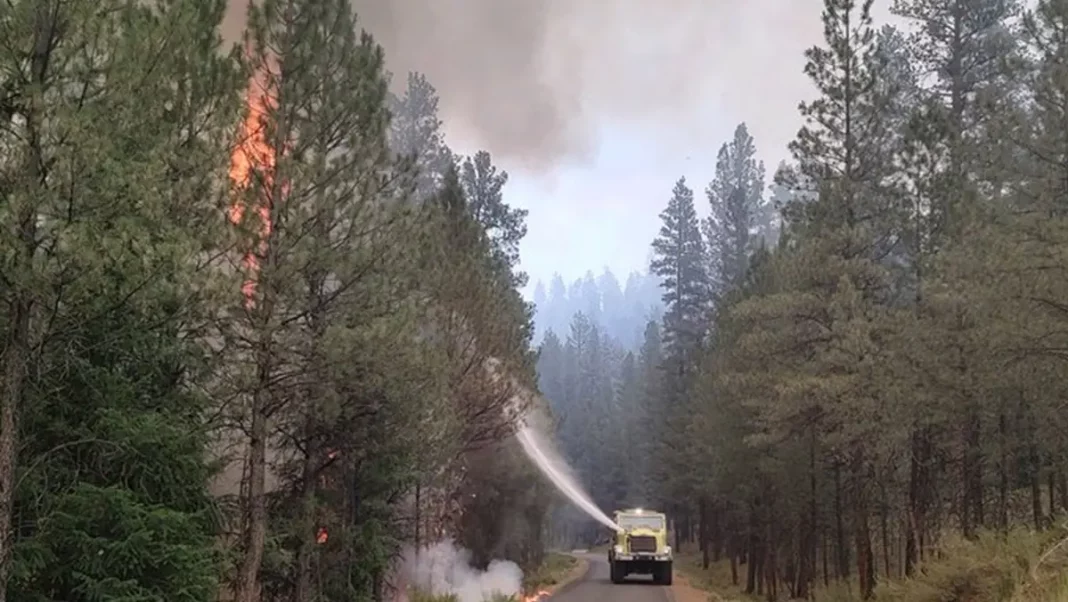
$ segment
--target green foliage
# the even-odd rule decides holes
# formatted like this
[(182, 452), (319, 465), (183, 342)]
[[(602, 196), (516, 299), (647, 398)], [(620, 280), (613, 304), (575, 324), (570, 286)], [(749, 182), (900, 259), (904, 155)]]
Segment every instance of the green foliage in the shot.
[(81, 484), (52, 501), (49, 516), (38, 523), (39, 531), (15, 550), (24, 567), (16, 573), (15, 591), (18, 599), (39, 600), (171, 600), (178, 601), (211, 600), (218, 590), (218, 557), (213, 552), (213, 535), (208, 517), (172, 509), (166, 504), (147, 504), (130, 490), (117, 486), (102, 488), (87, 484)]
[[(1, 349), (5, 408), (14, 408), (19, 430), (4, 427), (3, 443), (17, 448), (14, 473), (0, 475), (17, 485), (11, 518), (13, 549), (0, 588), (16, 600), (213, 600), (234, 559), (263, 584), (266, 597), (309, 599), (308, 583), (315, 583), (316, 599), (369, 599), (380, 587), (397, 553), (408, 541), (402, 502), (414, 487), (457, 467), (457, 456), (475, 443), (499, 442), (515, 424), (497, 405), (464, 404), (489, 378), (467, 381), (472, 340), (483, 357), (497, 357), (525, 386), (533, 383), (530, 312), (515, 287), (523, 278), (514, 272), (525, 213), (508, 207), (500, 191), (506, 179), (482, 152), (472, 160), (472, 204), (461, 203), (470, 236), (460, 247), (440, 234), (447, 215), (409, 195), (413, 182), (435, 193), (450, 154), (436, 130), (408, 132), (411, 149), (391, 148), (406, 120), (391, 131), (381, 50), (369, 36), (360, 36), (349, 3), (259, 3), (250, 10), (245, 57), (223, 53), (217, 33), (227, 3), (163, 0), (155, 3), (15, 2), (0, 21), (9, 50), (0, 53), (8, 77), (2, 83), (4, 203), (0, 204), (0, 332), (14, 343)], [(262, 428), (262, 466), (282, 485), (265, 496), (242, 490), (243, 509), (265, 502), (265, 538), (223, 549), (221, 536), (247, 528), (210, 498), (215, 434), (243, 443), (242, 425)], [(490, 550), (520, 546), (527, 562), (540, 562), (544, 490), (517, 487), (533, 477), (514, 454), (490, 460), (495, 469), (479, 489), (503, 491), (501, 504), (523, 504), (522, 527), (504, 525)], [(240, 116), (240, 93), (251, 75), (248, 103), (265, 91), (272, 101), (259, 124), (271, 161), (254, 165), (250, 182), (235, 197), (245, 205), (244, 222), (231, 233), (225, 218), (235, 192), (225, 185)], [(266, 217), (272, 228), (255, 273), (235, 274), (239, 252), (255, 247), (263, 199), (274, 200)], [(417, 76), (400, 110), (434, 113), (434, 89)], [(257, 279), (256, 304), (245, 307), (238, 289), (241, 276)], [(422, 156), (419, 182), (396, 153)], [(488, 427), (465, 420), (479, 410), (494, 418)], [(330, 527), (327, 543), (314, 543), (318, 527)], [(453, 262), (430, 264), (446, 248)], [(464, 326), (449, 332), (457, 315)]]
[[(215, 293), (211, 270), (197, 269), (203, 241), (220, 230), (206, 219), (215, 198), (206, 184), (226, 165), (229, 129), (235, 116), (238, 66), (220, 52), (216, 31), (226, 3), (173, 1), (151, 6), (125, 3), (67, 2), (43, 12), (39, 3), (15, 2), (3, 18), (4, 37), (13, 43), (0, 56), (8, 75), (24, 70), (28, 47), (49, 48), (29, 80), (12, 78), (3, 82), (13, 127), (3, 130), (5, 202), (0, 210), (0, 274), (4, 274), (2, 329), (19, 321), (11, 310), (27, 299), (33, 308), (22, 336), (30, 369), (2, 402), (15, 411), (20, 436), (14, 474), (11, 552), (0, 588), (16, 600), (212, 600), (216, 595), (221, 570), (215, 539), (221, 521), (206, 488), (212, 472), (205, 455), (207, 398), (186, 385), (204, 376), (201, 353), (189, 336), (209, 311), (201, 302)], [(4, 353), (4, 374), (12, 374), (12, 357)], [(14, 227), (27, 220), (38, 225), (34, 231)], [(3, 435), (9, 443), (15, 432), (5, 428)]]
[[(1012, 527), (1027, 522), (1040, 534), (1068, 509), (1064, 423), (1060, 412), (1064, 306), (1052, 300), (1064, 292), (1064, 142), (1062, 93), (1065, 82), (1061, 4), (1043, 3), (1017, 23), (1015, 2), (897, 2), (894, 11), (916, 22), (911, 31), (872, 27), (869, 1), (827, 0), (824, 5), (825, 44), (807, 51), (807, 71), (819, 94), (800, 108), (806, 123), (791, 147), (796, 165), (780, 165), (773, 194), (783, 203), (784, 229), (777, 248), (746, 249), (748, 268), (719, 291), (701, 358), (673, 365), (669, 344), (662, 374), (647, 379), (666, 410), (679, 389), (667, 379), (696, 372), (695, 386), (683, 396), (685, 411), (656, 438), (670, 478), (661, 481), (675, 507), (676, 535), (683, 544), (696, 537), (706, 567), (725, 554), (735, 562), (738, 593), (776, 598), (848, 594), (848, 599), (1022, 599), (1061, 584), (1024, 576), (1042, 547), (1024, 544)], [(743, 206), (718, 174), (713, 189), (712, 265), (740, 266), (738, 248), (728, 248), (725, 216)], [(733, 227), (738, 242), (754, 229)], [(673, 323), (665, 319), (665, 339), (671, 344)]]

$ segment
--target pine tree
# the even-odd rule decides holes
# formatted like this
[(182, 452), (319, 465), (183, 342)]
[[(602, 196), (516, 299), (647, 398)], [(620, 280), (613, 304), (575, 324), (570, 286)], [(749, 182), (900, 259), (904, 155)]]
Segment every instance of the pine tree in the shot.
[[(382, 345), (368, 345), (379, 354), (352, 351), (360, 340), (369, 343), (388, 330), (414, 337), (413, 305), (401, 302), (414, 292), (414, 281), (403, 276), (419, 266), (419, 230), (406, 203), (404, 178), (388, 145), (389, 117), (382, 50), (369, 35), (359, 35), (348, 0), (312, 3), (289, 0), (269, 0), (249, 7), (248, 62), (255, 79), (250, 87), (250, 128), (240, 150), (249, 159), (251, 172), (238, 183), (244, 203), (263, 212), (245, 211), (244, 223), (255, 222), (253, 288), (233, 337), (238, 353), (252, 364), (239, 417), (250, 438), (243, 550), (235, 590), (239, 602), (258, 600), (261, 587), (290, 587), (295, 600), (308, 601), (324, 589), (347, 588), (370, 591), (384, 576), (385, 561), (364, 560), (359, 574), (337, 572), (337, 580), (315, 579), (348, 554), (345, 544), (323, 553), (317, 540), (320, 527), (334, 532), (338, 541), (385, 516), (324, 513), (325, 499), (336, 493), (323, 485), (326, 470), (341, 471), (332, 478), (361, 479), (360, 471), (383, 470), (395, 461), (387, 444), (381, 447), (379, 468), (360, 463), (352, 451), (360, 447), (376, 449), (383, 422), (419, 419), (423, 398), (409, 395), (412, 382), (373, 385), (354, 366), (393, 375), (407, 368), (403, 354)], [(275, 468), (297, 493), (291, 507), (279, 506), (270, 515), (266, 485), (268, 467)], [(271, 525), (282, 522), (294, 565), (264, 565)], [(383, 496), (393, 487), (404, 487), (405, 471), (376, 471)], [(366, 418), (369, 407), (401, 394), (410, 404), (390, 403), (390, 414)], [(394, 550), (400, 542), (382, 536), (374, 545)], [(269, 465), (268, 452), (293, 460)]]
[[(872, 502), (872, 467), (879, 462), (875, 423), (840, 423), (838, 417), (870, 413), (882, 403), (870, 370), (879, 362), (878, 336), (883, 299), (887, 298), (885, 273), (878, 264), (895, 239), (898, 217), (887, 183), (888, 167), (879, 153), (892, 134), (888, 131), (885, 99), (879, 97), (879, 64), (870, 17), (870, 0), (859, 7), (850, 0), (826, 0), (824, 11), (826, 46), (808, 50), (806, 68), (821, 96), (800, 106), (806, 123), (791, 146), (802, 176), (815, 185), (816, 197), (787, 208), (791, 252), (782, 268), (790, 277), (781, 283), (782, 292), (742, 303), (735, 311), (746, 320), (748, 332), (738, 346), (764, 356), (775, 353), (779, 384), (758, 410), (766, 434), (780, 438), (782, 448), (809, 459), (808, 465), (795, 466), (799, 473), (815, 480), (815, 467), (826, 448), (834, 471), (845, 479), (843, 508), (848, 510), (862, 598), (874, 595), (875, 571), (869, 515)], [(804, 492), (803, 503), (792, 509), (806, 529), (799, 536), (810, 546), (814, 545), (810, 508), (817, 504), (818, 486), (806, 488), (797, 480), (794, 485)], [(842, 511), (837, 511), (838, 574), (849, 572)], [(814, 559), (816, 550), (808, 549), (804, 556)], [(796, 316), (812, 316), (812, 324)]]
[(710, 280), (707, 268), (707, 250), (701, 233), (695, 208), (693, 191), (686, 186), (685, 177), (676, 182), (667, 206), (661, 214), (662, 225), (659, 235), (653, 242), (655, 256), (650, 266), (651, 272), (661, 278), (665, 308), (663, 337), (667, 360), (671, 365), (675, 400), (682, 400), (687, 375), (695, 360), (704, 336), (710, 297)]
[(106, 599), (211, 600), (217, 596), (216, 515), (205, 486), (212, 473), (205, 461), (207, 400), (187, 386), (205, 376), (196, 340), (214, 309), (205, 302), (216, 294), (213, 270), (203, 257), (217, 251), (220, 235), (214, 183), (226, 171), (228, 130), (236, 114), (240, 76), (235, 62), (223, 52), (216, 32), (226, 3), (173, 1), (149, 5), (121, 2), (15, 2), (5, 6), (1, 27), (8, 43), (0, 54), (2, 72), (4, 205), (0, 212), (0, 407), (0, 599)]
[[(461, 179), (470, 204), (470, 210), (475, 219), (487, 233), (490, 239), (492, 251), (496, 261), (501, 265), (501, 269), (514, 270), (518, 263), (519, 252), (518, 247), (520, 241), (527, 233), (525, 222), (528, 211), (524, 209), (514, 208), (505, 203), (502, 196), (502, 190), (508, 179), (508, 173), (499, 170), (493, 165), (491, 155), (485, 151), (480, 151), (472, 158), (465, 159), (462, 166)], [(512, 287), (521, 288), (527, 284), (527, 275), (521, 272), (512, 272)]]
[(1009, 21), (1020, 9), (1017, 0), (895, 0), (891, 12), (918, 24), (909, 40), (912, 60), (917, 64), (919, 72), (932, 74), (935, 79), (924, 100), (928, 109), (928, 118), (936, 121), (940, 156), (945, 160), (937, 203), (932, 207), (935, 230), (941, 236), (959, 237), (968, 214), (974, 212), (977, 192), (974, 184), (981, 171), (977, 142), (981, 139), (992, 114), (979, 96), (988, 93), (1006, 77), (1002, 61), (1014, 52), (1015, 42), (1008, 29)]
[(676, 182), (667, 207), (661, 214), (662, 225), (659, 236), (653, 241), (654, 257), (649, 270), (661, 278), (665, 308), (663, 320), (664, 371), (653, 455), (657, 464), (659, 498), (671, 513), (685, 521), (686, 484), (692, 475), (683, 469), (688, 451), (685, 434), (697, 361), (700, 355), (707, 329), (712, 291), (708, 270), (708, 257), (695, 209), (693, 191), (686, 186), (684, 177)]
[(452, 155), (445, 143), (438, 111), (439, 99), (436, 90), (422, 73), (412, 72), (407, 75), (407, 83), (402, 95), (398, 97), (391, 94), (390, 101), (391, 114), (390, 149), (412, 163), (417, 173), (413, 197), (421, 201), (429, 200), (443, 184), (445, 174), (453, 161)]
[[(1015, 106), (1005, 66), (1016, 52), (1016, 43), (1008, 29), (1020, 5), (1014, 0), (952, 0), (912, 1), (898, 0), (892, 11), (918, 24), (909, 41), (912, 58), (922, 72), (935, 76), (922, 100), (922, 112), (913, 119), (909, 147), (909, 165), (915, 190), (930, 206), (917, 211), (913, 221), (915, 264), (920, 271), (932, 263), (932, 255), (961, 241), (986, 209), (984, 195), (1003, 187), (1002, 183), (1014, 179), (1012, 167), (996, 169), (1005, 153), (992, 143), (1000, 111), (993, 108), (1002, 105), (1010, 110)], [(937, 371), (952, 384), (953, 407), (960, 413), (961, 491), (962, 518), (966, 537), (977, 537), (976, 529), (986, 521), (982, 442), (984, 403), (969, 392), (982, 349), (971, 347), (973, 322), (966, 319), (968, 301), (961, 297), (931, 295), (934, 283), (921, 272), (917, 276), (917, 295), (923, 309), (921, 332), (939, 333), (926, 339), (932, 349), (926, 359), (937, 365), (920, 368), (923, 373)], [(944, 358), (955, 357), (950, 371)]]
[(721, 295), (739, 283), (747, 270), (747, 261), (754, 248), (753, 239), (767, 210), (764, 198), (764, 163), (756, 161), (756, 146), (744, 123), (736, 127), (733, 140), (721, 147), (717, 161), (715, 178), (705, 191), (712, 211), (703, 225), (708, 242), (708, 250), (712, 267), (710, 271), (716, 292)]

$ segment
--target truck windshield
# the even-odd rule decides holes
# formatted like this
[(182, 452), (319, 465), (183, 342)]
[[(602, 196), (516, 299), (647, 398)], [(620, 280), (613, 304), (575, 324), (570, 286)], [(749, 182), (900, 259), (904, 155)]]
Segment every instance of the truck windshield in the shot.
[(664, 517), (655, 516), (621, 515), (618, 520), (619, 526), (627, 530), (639, 529), (660, 530), (664, 529)]

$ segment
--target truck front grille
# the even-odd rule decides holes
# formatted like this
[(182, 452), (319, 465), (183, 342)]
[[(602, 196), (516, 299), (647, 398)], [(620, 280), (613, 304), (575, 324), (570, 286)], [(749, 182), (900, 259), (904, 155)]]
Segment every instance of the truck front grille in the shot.
[(630, 536), (630, 551), (633, 553), (655, 553), (657, 550), (657, 545), (656, 538), (652, 536)]

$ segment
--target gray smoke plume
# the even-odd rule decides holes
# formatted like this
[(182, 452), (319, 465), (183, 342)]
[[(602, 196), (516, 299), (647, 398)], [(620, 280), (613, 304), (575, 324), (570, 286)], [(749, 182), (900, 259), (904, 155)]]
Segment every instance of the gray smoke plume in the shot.
[[(561, 162), (583, 161), (596, 146), (600, 127), (607, 120), (645, 127), (680, 145), (706, 147), (718, 145), (724, 128), (745, 120), (763, 148), (783, 148), (798, 128), (797, 102), (811, 96), (811, 86), (802, 72), (804, 49), (821, 40), (820, 0), (492, 0), (353, 0), (361, 24), (385, 47), (389, 69), (402, 85), (409, 70), (424, 72), (441, 94), (441, 111), (451, 142), (469, 148), (485, 148), (512, 167), (541, 172)], [(234, 0), (227, 28), (239, 30), (246, 0)]]
[[(514, 596), (521, 593), (523, 574), (519, 566), (509, 561), (493, 560), (484, 572), (476, 569), (470, 565), (471, 556), (469, 552), (450, 541), (442, 541), (422, 550), (417, 555), (413, 549), (406, 552), (403, 572), (407, 584), (436, 595), (453, 594), (462, 602), (483, 602), (495, 595)], [(407, 600), (406, 592), (401, 592), (400, 600)]]

